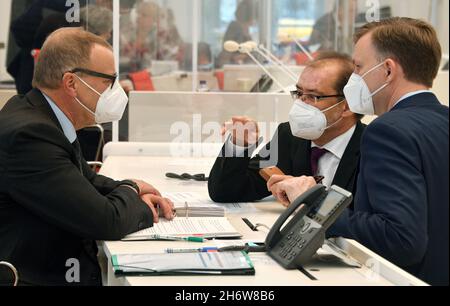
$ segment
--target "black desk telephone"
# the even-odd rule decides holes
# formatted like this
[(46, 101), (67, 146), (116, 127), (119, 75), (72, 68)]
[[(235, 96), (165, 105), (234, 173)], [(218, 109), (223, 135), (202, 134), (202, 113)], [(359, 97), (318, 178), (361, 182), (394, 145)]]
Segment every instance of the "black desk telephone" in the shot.
[[(274, 225), (266, 238), (266, 250), (269, 255), (286, 269), (294, 269), (308, 262), (317, 251), (323, 244), (325, 240), (325, 232), (336, 220), (339, 216), (350, 203), (352, 199), (351, 193), (337, 186), (332, 186), (328, 192), (324, 185), (316, 185), (293, 202), (285, 212), (280, 217)], [(293, 216), (289, 223), (281, 229), (291, 215)]]

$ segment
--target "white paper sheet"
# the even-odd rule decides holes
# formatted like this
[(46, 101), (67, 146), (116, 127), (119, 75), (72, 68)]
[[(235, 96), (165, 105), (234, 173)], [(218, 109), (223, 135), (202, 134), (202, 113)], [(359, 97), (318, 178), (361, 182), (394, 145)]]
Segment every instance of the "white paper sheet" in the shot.
[(160, 235), (177, 236), (203, 236), (208, 238), (215, 237), (235, 237), (240, 235), (229, 222), (227, 218), (222, 217), (216, 218), (209, 218), (205, 217), (197, 218), (180, 218), (179, 217), (170, 221), (163, 219), (152, 227), (126, 236), (123, 240), (136, 240), (140, 238), (144, 239), (156, 234)]

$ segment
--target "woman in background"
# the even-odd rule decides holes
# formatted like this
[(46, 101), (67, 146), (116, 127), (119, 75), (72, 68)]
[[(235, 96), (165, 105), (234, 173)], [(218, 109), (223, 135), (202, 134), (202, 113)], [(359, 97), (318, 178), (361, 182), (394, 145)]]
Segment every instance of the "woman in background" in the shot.
[[(242, 0), (238, 6), (235, 14), (236, 20), (230, 23), (224, 37), (223, 42), (230, 40), (235, 41), (238, 43), (243, 43), (253, 39), (250, 34), (250, 28), (255, 25), (258, 18), (257, 9), (257, 3), (253, 0)], [(227, 64), (241, 64), (249, 60), (248, 56), (237, 52), (233, 53), (230, 53), (224, 50), (218, 56), (216, 67), (220, 68)]]

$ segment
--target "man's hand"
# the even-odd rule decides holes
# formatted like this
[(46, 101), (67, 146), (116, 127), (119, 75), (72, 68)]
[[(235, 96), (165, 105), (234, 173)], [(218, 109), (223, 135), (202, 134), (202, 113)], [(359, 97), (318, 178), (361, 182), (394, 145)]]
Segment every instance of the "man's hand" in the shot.
[(161, 195), (159, 191), (154, 187), (152, 185), (145, 182), (141, 180), (132, 179), (133, 183), (134, 181), (138, 186), (140, 190), (140, 194), (138, 195), (142, 196), (148, 194), (156, 195), (160, 197), (161, 197)]
[(292, 176), (282, 175), (272, 175), (267, 183), (267, 187), (268, 189), (277, 200), (287, 207), (290, 203), (288, 198), (285, 192), (280, 189), (277, 184), (283, 181), (294, 178)]
[(232, 121), (227, 122), (223, 125), (221, 133), (223, 137), (229, 130), (232, 134), (232, 140), (233, 144), (243, 147), (247, 147), (257, 143), (259, 136), (259, 130), (258, 125), (256, 121), (248, 117), (236, 116), (237, 117), (232, 117)]
[[(317, 184), (314, 178), (305, 176), (285, 179), (282, 179), (282, 176), (275, 176), (272, 182), (271, 188), (269, 189), (286, 208), (302, 194)], [(273, 183), (273, 182), (279, 181), (277, 183)]]
[(145, 194), (141, 196), (141, 198), (149, 207), (152, 211), (153, 215), (153, 222), (158, 224), (159, 220), (159, 211), (162, 211), (162, 216), (166, 219), (171, 221), (174, 217), (174, 205), (169, 199), (161, 197), (156, 195), (150, 194)]
[(140, 190), (140, 194), (139, 195), (141, 198), (149, 207), (152, 210), (154, 223), (159, 223), (159, 218), (160, 212), (163, 217), (168, 220), (172, 220), (174, 217), (174, 205), (171, 200), (162, 197), (160, 192), (154, 187), (150, 184), (145, 182), (145, 181), (133, 179), (133, 180), (138, 186)]

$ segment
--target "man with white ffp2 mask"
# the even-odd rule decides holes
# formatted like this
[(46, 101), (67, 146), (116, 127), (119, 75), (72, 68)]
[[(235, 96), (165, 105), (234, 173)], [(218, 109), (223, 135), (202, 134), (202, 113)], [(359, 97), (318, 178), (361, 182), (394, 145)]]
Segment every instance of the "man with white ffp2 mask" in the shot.
[[(328, 236), (349, 238), (357, 241), (383, 257), (431, 285), (448, 286), (449, 278), (449, 111), (430, 90), (438, 73), (442, 55), (441, 47), (435, 29), (424, 21), (407, 18), (393, 18), (365, 25), (355, 34), (354, 73), (344, 90), (350, 110), (364, 114), (375, 114), (380, 116), (367, 127), (361, 141), (361, 159), (353, 210), (346, 210), (329, 230)], [(302, 183), (291, 180), (285, 190), (292, 201), (304, 191)]]
[[(293, 106), (290, 115), (290, 122), (280, 124), (271, 141), (253, 159), (251, 156), (255, 149), (259, 134), (255, 121), (245, 117), (234, 117), (230, 123), (224, 126), (224, 131), (228, 130), (232, 133), (225, 143), (222, 154), (218, 158), (209, 177), (209, 192), (212, 199), (218, 202), (235, 202), (260, 200), (273, 194), (284, 206), (290, 205), (284, 194), (279, 193), (277, 188), (273, 188), (275, 184), (292, 177), (313, 176), (324, 176), (323, 184), (328, 187), (335, 184), (350, 191), (354, 191), (356, 172), (359, 156), (359, 145), (364, 126), (360, 121), (360, 117), (349, 111), (343, 92), (344, 87), (353, 71), (353, 64), (348, 56), (335, 53), (327, 53), (308, 64), (299, 79), (296, 91), (292, 92)], [(268, 186), (258, 173), (259, 169), (274, 165), (282, 170), (285, 176), (273, 176)], [(240, 127), (247, 127), (246, 133), (240, 133)]]
[(344, 92), (347, 99), (351, 104), (351, 108), (353, 112), (360, 114), (369, 115), (375, 115), (375, 111), (373, 103), (373, 97), (379, 93), (388, 86), (388, 80), (378, 88), (371, 92), (367, 84), (363, 78), (367, 77), (378, 69), (382, 68), (385, 64), (383, 61), (366, 72), (361, 76), (356, 73), (353, 73), (344, 89)]
[[(297, 91), (292, 93), (295, 100), (289, 115), (289, 120), (291, 131), (294, 136), (308, 140), (317, 140), (323, 135), (325, 131), (331, 128), (340, 122), (343, 118), (342, 116), (333, 123), (329, 124), (325, 114), (335, 108), (346, 100), (342, 100), (334, 105), (322, 110), (304, 101), (310, 100), (315, 102), (321, 98), (313, 97), (308, 97), (308, 95), (303, 95), (298, 99), (299, 91)], [(342, 97), (341, 95), (335, 95), (327, 98), (335, 98)]]
[[(63, 28), (51, 34), (43, 46), (35, 71), (33, 83), (34, 89), (24, 96), (14, 96), (0, 112), (0, 246), (0, 257), (14, 265), (19, 272), (21, 284), (40, 285), (102, 285), (95, 240), (118, 240), (131, 233), (150, 227), (158, 221), (158, 206), (166, 219), (173, 219), (173, 205), (169, 200), (162, 198), (158, 190), (149, 184), (139, 180), (116, 181), (93, 172), (82, 156), (75, 131), (99, 122), (103, 123), (121, 119), (128, 99), (117, 81), (112, 48), (104, 39), (83, 30), (74, 28)], [(77, 260), (80, 266), (79, 280), (67, 279), (68, 264), (72, 260)]]

